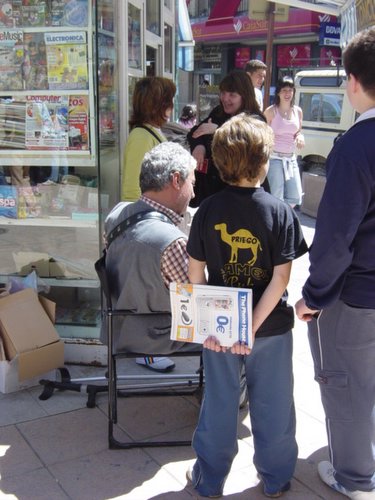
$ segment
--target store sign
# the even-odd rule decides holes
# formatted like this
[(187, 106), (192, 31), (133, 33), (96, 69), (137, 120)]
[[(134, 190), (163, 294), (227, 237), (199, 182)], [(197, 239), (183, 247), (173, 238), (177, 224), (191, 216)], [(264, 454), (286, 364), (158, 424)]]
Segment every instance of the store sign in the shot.
[(320, 50), (320, 66), (340, 65), (341, 59), (341, 49), (338, 47), (322, 47)]
[(238, 47), (235, 51), (235, 68), (244, 68), (244, 66), (250, 59), (250, 47)]
[(311, 44), (296, 44), (294, 45), (281, 45), (277, 47), (277, 67), (310, 66), (311, 64)]
[(319, 37), (319, 41), (320, 45), (340, 46), (341, 27), (339, 23), (326, 23), (322, 22), (320, 26)]
[(375, 5), (374, 0), (356, 0), (357, 29), (360, 31), (375, 24)]
[(289, 17), (289, 7), (278, 3), (271, 4), (268, 0), (249, 0), (249, 4), (248, 15), (250, 19), (257, 20), (267, 20), (268, 16), (269, 9), (273, 7), (274, 11), (275, 21), (280, 22), (287, 22)]

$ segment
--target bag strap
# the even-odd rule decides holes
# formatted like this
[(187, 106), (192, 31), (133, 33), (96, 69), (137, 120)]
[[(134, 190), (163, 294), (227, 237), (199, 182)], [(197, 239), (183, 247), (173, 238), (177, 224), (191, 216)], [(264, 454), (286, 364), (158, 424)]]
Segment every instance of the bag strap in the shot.
[(160, 144), (162, 141), (158, 135), (151, 129), (148, 127), (144, 125), (138, 125), (133, 128), (141, 128), (147, 130)]
[(121, 234), (127, 229), (138, 222), (143, 220), (152, 219), (160, 220), (168, 223), (173, 224), (170, 218), (161, 212), (155, 211), (146, 210), (141, 212), (136, 213), (130, 216), (121, 222), (111, 231), (107, 237), (107, 249), (112, 242)]

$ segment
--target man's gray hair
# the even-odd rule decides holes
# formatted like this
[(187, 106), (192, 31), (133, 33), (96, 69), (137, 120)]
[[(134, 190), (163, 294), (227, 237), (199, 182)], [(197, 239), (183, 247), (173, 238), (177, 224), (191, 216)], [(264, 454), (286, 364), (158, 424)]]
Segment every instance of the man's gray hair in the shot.
[(142, 193), (150, 190), (155, 191), (161, 191), (171, 182), (172, 176), (175, 172), (179, 172), (183, 183), (186, 180), (190, 173), (196, 166), (196, 161), (189, 152), (180, 145), (173, 142), (163, 142), (144, 155), (140, 175), (140, 187)]

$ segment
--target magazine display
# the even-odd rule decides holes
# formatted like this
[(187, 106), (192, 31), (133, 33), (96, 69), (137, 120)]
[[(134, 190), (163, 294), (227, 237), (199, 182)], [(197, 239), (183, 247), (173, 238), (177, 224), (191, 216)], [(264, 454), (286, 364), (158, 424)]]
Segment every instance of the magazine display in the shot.
[(0, 29), (0, 90), (22, 90), (23, 88), (22, 69), (24, 56), (23, 35), (23, 30)]
[(87, 53), (86, 36), (86, 32), (80, 31), (78, 32), (69, 32), (45, 33), (45, 39), (47, 55), (48, 81), (50, 90), (65, 89), (73, 90), (78, 89), (88, 89)]
[(46, 56), (46, 47), (43, 33), (33, 32), (24, 34), (24, 52), (23, 75), (25, 82), (25, 88), (28, 90), (44, 90), (48, 89), (47, 61)]
[(203, 344), (207, 337), (214, 336), (219, 340), (222, 346), (231, 347), (235, 342), (240, 341), (252, 348), (252, 290), (248, 289), (192, 284), (185, 284), (172, 282), (170, 286), (170, 291), (172, 322), (170, 338), (177, 341), (188, 342)]
[(70, 96), (69, 102), (68, 125), (69, 150), (89, 150), (89, 133), (88, 110), (89, 109), (88, 96), (73, 95), (75, 96)]
[(27, 96), (26, 109), (26, 132), (25, 137), (27, 149), (68, 149), (68, 112), (69, 96), (45, 95), (43, 96)]

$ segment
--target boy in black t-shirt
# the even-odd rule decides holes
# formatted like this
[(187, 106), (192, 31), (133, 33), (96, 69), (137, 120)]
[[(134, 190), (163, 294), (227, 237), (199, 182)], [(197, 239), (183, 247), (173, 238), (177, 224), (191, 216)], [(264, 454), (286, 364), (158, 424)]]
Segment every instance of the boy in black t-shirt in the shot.
[(229, 186), (203, 201), (194, 217), (187, 247), (189, 255), (189, 278), (192, 283), (253, 288), (253, 348), (238, 342), (229, 350), (221, 346), (218, 337), (210, 337), (205, 341), (203, 355), (205, 370), (205, 395), (197, 428), (192, 442), (197, 458), (193, 468), (187, 475), (200, 495), (212, 497), (221, 495), (237, 449), (237, 425), (240, 391), (240, 373), (245, 366), (252, 430), (254, 438), (254, 464), (264, 484), (265, 496), (276, 497), (289, 489), (297, 458), (297, 446), (295, 438), (295, 413), (293, 397), (292, 346), (293, 308), (287, 304), (286, 288), (289, 280), (292, 260), (308, 251), (298, 219), (291, 208), (265, 191), (260, 185), (267, 173), (269, 156), (273, 145), (273, 133), (269, 126), (245, 114), (240, 114), (230, 119), (215, 132), (212, 146), (214, 159), (222, 179)]

